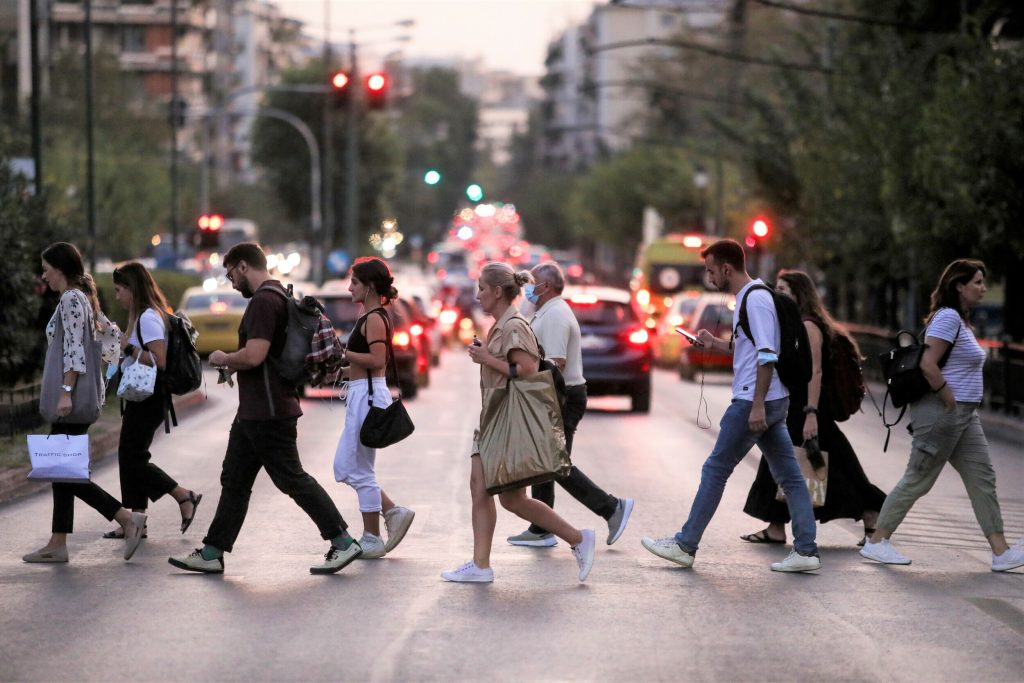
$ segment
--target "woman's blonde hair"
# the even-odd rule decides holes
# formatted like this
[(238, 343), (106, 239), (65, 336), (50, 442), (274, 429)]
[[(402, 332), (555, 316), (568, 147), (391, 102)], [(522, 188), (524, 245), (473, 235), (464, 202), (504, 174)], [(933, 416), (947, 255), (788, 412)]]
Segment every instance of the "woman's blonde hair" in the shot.
[(502, 291), (502, 297), (510, 303), (519, 296), (523, 285), (534, 281), (532, 275), (527, 271), (516, 272), (509, 264), (502, 262), (491, 262), (482, 267), (480, 278), (481, 282), (490, 287), (500, 287)]

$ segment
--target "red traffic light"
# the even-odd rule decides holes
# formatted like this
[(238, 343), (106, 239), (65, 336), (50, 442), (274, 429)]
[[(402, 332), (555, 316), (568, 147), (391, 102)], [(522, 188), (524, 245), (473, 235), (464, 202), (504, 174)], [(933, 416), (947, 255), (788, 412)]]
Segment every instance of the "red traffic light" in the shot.
[(760, 239), (766, 238), (770, 232), (770, 227), (766, 220), (762, 218), (757, 218), (752, 224), (751, 231), (754, 236)]
[(347, 86), (350, 80), (348, 75), (344, 71), (339, 71), (334, 74), (331, 80), (332, 87), (337, 90), (342, 90)]
[(203, 231), (209, 231), (214, 232), (218, 231), (223, 227), (224, 221), (223, 217), (218, 214), (205, 214), (200, 216), (197, 221), (198, 227)]
[(383, 92), (387, 85), (387, 79), (385, 73), (375, 73), (369, 75), (366, 80), (366, 85), (369, 91), (375, 93), (379, 93)]

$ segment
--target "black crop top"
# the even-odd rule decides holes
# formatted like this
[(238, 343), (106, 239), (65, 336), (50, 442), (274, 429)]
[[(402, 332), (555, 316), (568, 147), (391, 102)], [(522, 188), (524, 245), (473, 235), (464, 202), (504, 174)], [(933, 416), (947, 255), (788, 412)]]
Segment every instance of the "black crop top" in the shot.
[[(390, 320), (384, 308), (377, 308), (361, 316), (356, 322), (348, 339), (347, 346), (348, 350), (358, 353), (369, 353), (370, 351), (368, 342), (362, 329), (365, 325), (369, 315), (375, 312), (379, 312), (385, 322), (386, 334), (390, 334)], [(386, 339), (375, 343), (386, 343)]]

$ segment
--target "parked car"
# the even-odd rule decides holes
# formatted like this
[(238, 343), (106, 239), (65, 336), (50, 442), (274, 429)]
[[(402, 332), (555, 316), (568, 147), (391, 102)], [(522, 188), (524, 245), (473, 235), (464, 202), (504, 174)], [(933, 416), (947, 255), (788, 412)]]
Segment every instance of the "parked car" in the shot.
[(630, 395), (632, 412), (649, 413), (651, 400), (651, 366), (652, 356), (648, 333), (631, 303), (630, 293), (625, 290), (603, 287), (567, 287), (564, 293), (565, 299), (575, 313), (581, 329), (581, 350), (588, 395)]
[(694, 312), (699, 304), (702, 293), (694, 290), (681, 293), (675, 296), (671, 305), (666, 312), (658, 321), (653, 331), (652, 350), (655, 364), (661, 367), (676, 368), (679, 362), (680, 352), (687, 344), (680, 334), (675, 331), (675, 327), (679, 326), (689, 329)]
[[(697, 303), (692, 312), (687, 315), (678, 326), (682, 327), (693, 333), (701, 329), (707, 329), (718, 338), (731, 339), (732, 335), (733, 316), (736, 303), (733, 294), (717, 293), (702, 293), (697, 299)], [(732, 356), (728, 353), (711, 351), (703, 347), (692, 346), (677, 333), (672, 332), (682, 342), (678, 356), (678, 369), (680, 377), (685, 380), (692, 380), (698, 371), (719, 370), (732, 371)]]
[(234, 351), (238, 349), (238, 330), (248, 302), (239, 292), (228, 288), (220, 288), (208, 290), (200, 286), (188, 288), (184, 293), (179, 307), (189, 318), (198, 333), (197, 350), (200, 354), (208, 354), (215, 350)]
[[(399, 299), (393, 303), (389, 310), (393, 331), (392, 343), (398, 374), (398, 386), (405, 398), (415, 398), (420, 386), (425, 386), (429, 379), (429, 359), (419, 339), (422, 335), (422, 329), (418, 332), (413, 326), (413, 321), (407, 304)], [(311, 293), (324, 304), (325, 313), (334, 326), (343, 344), (347, 345), (348, 339), (361, 313), (361, 303), (353, 300), (348, 288), (348, 281), (335, 280), (325, 283), (321, 289)], [(331, 390), (323, 390), (306, 387), (306, 396), (325, 396), (331, 394)]]
[(403, 284), (400, 291), (401, 296), (408, 299), (409, 303), (413, 306), (416, 322), (422, 326), (425, 343), (428, 347), (430, 364), (433, 368), (439, 366), (441, 351), (444, 344), (444, 340), (440, 322), (438, 318), (442, 308), (440, 300), (432, 297), (428, 286), (409, 286)]

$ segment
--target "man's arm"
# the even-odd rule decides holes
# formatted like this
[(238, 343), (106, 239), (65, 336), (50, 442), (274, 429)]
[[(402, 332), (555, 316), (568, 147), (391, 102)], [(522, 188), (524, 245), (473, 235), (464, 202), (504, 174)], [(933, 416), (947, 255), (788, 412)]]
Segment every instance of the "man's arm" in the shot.
[(210, 364), (220, 366), (225, 366), (232, 371), (247, 370), (257, 367), (264, 362), (270, 350), (271, 341), (263, 339), (249, 339), (244, 347), (233, 353), (227, 353), (220, 351), (216, 351), (210, 355)]
[(748, 422), (749, 429), (753, 432), (764, 432), (767, 428), (765, 409), (765, 399), (772, 380), (775, 364), (770, 363), (766, 364), (758, 364), (753, 402)]

